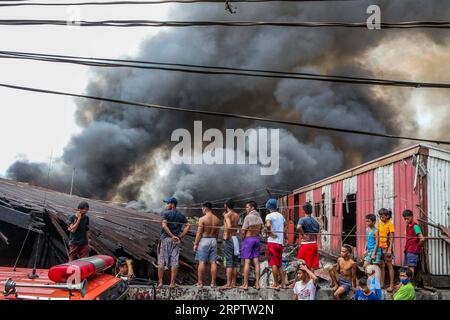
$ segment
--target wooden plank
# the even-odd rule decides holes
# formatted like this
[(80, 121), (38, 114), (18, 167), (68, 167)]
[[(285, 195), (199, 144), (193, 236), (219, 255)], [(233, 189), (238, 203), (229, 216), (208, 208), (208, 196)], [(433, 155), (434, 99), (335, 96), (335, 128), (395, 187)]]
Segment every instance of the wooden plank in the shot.
[(30, 214), (28, 214), (18, 211), (14, 209), (3, 206), (0, 206), (0, 221), (2, 221), (23, 228), (28, 228), (32, 221), (32, 218)]

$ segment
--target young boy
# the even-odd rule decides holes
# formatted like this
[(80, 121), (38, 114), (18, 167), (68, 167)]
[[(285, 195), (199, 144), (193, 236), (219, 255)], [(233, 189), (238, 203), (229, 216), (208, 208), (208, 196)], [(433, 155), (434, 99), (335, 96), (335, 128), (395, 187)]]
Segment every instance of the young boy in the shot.
[(367, 214), (366, 217), (366, 248), (364, 254), (365, 258), (364, 259), (364, 269), (366, 269), (369, 264), (375, 264), (379, 265), (381, 262), (381, 257), (382, 255), (381, 248), (379, 248), (379, 234), (377, 228), (375, 227), (376, 221), (376, 216), (373, 214)]
[(327, 268), (331, 278), (333, 287), (334, 295), (336, 299), (340, 299), (344, 294), (352, 289), (356, 290), (356, 265), (355, 261), (351, 258), (352, 252), (352, 247), (348, 245), (343, 245), (341, 249), (341, 256), (337, 259), (337, 264)]
[(384, 289), (385, 283), (385, 267), (387, 264), (389, 275), (389, 286), (387, 290), (388, 292), (392, 292), (394, 289), (394, 276), (393, 261), (394, 257), (393, 246), (394, 233), (395, 231), (394, 224), (390, 221), (392, 213), (388, 210), (384, 208), (379, 210), (380, 221), (376, 227), (378, 231), (379, 235), (379, 246), (382, 252), (381, 260), (381, 284)]
[(116, 269), (115, 274), (116, 272), (116, 277), (125, 277), (129, 279), (129, 280), (134, 277), (133, 266), (133, 262), (132, 260), (125, 257), (119, 257), (117, 260), (116, 265)]
[(69, 240), (69, 262), (77, 259), (84, 258), (89, 256), (89, 241), (88, 237), (89, 223), (89, 218), (87, 214), (89, 210), (89, 204), (84, 201), (79, 203), (76, 214), (74, 215), (70, 215), (67, 222), (68, 228), (69, 233), (70, 231)]
[(374, 264), (369, 264), (365, 270), (367, 277), (367, 282), (369, 289), (373, 291), (377, 295), (380, 300), (382, 300), (382, 292), (380, 282), (380, 270), (379, 266)]
[(404, 267), (399, 270), (399, 276), (401, 284), (401, 285), (398, 291), (393, 296), (394, 300), (415, 300), (415, 290), (410, 280), (411, 280), (412, 273), (410, 269), (405, 267)]
[(297, 274), (297, 280), (299, 280), (295, 283), (294, 290), (294, 300), (315, 300), (316, 286), (318, 279), (316, 275), (310, 270), (308, 268), (305, 263), (301, 263), (298, 269)]
[(418, 264), (420, 253), (421, 253), (423, 244), (425, 240), (422, 234), (420, 226), (414, 221), (413, 216), (413, 212), (410, 210), (404, 210), (402, 214), (404, 219), (407, 224), (406, 229), (406, 241), (404, 253), (405, 253), (404, 260), (404, 265), (410, 268), (412, 274), (411, 279), (414, 279), (415, 269)]
[(380, 299), (376, 293), (370, 289), (369, 288), (367, 283), (367, 279), (368, 278), (364, 277), (359, 279), (358, 283), (359, 287), (356, 291), (354, 295), (353, 300), (380, 300)]

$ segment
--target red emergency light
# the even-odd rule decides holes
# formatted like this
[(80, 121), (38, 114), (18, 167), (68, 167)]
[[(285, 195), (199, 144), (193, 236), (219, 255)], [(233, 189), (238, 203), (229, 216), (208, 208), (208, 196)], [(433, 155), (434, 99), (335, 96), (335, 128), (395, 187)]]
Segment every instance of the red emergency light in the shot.
[(103, 255), (95, 255), (87, 258), (83, 258), (66, 263), (51, 267), (48, 272), (48, 278), (57, 283), (61, 283), (66, 282), (69, 280), (73, 280), (70, 282), (80, 282), (87, 278), (96, 273), (102, 272), (114, 264), (114, 258), (109, 256)]

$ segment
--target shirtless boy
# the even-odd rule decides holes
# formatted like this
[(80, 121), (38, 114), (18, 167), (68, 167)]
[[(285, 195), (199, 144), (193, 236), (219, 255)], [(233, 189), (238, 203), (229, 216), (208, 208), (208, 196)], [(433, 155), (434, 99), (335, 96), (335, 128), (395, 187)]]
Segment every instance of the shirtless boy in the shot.
[(220, 288), (225, 289), (234, 288), (236, 285), (236, 281), (238, 270), (240, 266), (240, 248), (239, 241), (237, 237), (238, 229), (237, 231), (239, 220), (239, 215), (234, 209), (234, 203), (232, 200), (228, 200), (225, 204), (224, 225), (223, 241), (222, 241), (224, 257), (226, 261), (226, 273), (227, 281), (225, 285)]
[(328, 268), (329, 273), (331, 278), (333, 287), (334, 295), (336, 299), (340, 299), (343, 295), (352, 289), (356, 290), (357, 285), (356, 280), (356, 265), (355, 261), (351, 258), (352, 252), (352, 247), (348, 245), (343, 245), (341, 249), (341, 253), (338, 259), (336, 264)]
[(212, 204), (209, 202), (205, 202), (202, 206), (203, 217), (200, 217), (193, 250), (197, 253), (195, 259), (199, 262), (198, 269), (198, 287), (203, 287), (203, 276), (205, 272), (205, 265), (208, 261), (211, 266), (211, 287), (216, 287), (217, 267), (216, 261), (217, 259), (217, 239), (219, 232), (220, 219), (213, 214), (212, 209)]

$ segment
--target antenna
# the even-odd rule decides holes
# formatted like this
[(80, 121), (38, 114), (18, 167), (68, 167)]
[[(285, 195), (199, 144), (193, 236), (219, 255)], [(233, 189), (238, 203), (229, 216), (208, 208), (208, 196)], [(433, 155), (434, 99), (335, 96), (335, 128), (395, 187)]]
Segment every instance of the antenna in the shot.
[(75, 167), (73, 167), (72, 175), (71, 180), (70, 195), (74, 194), (73, 193), (73, 187), (74, 179), (75, 171)]

